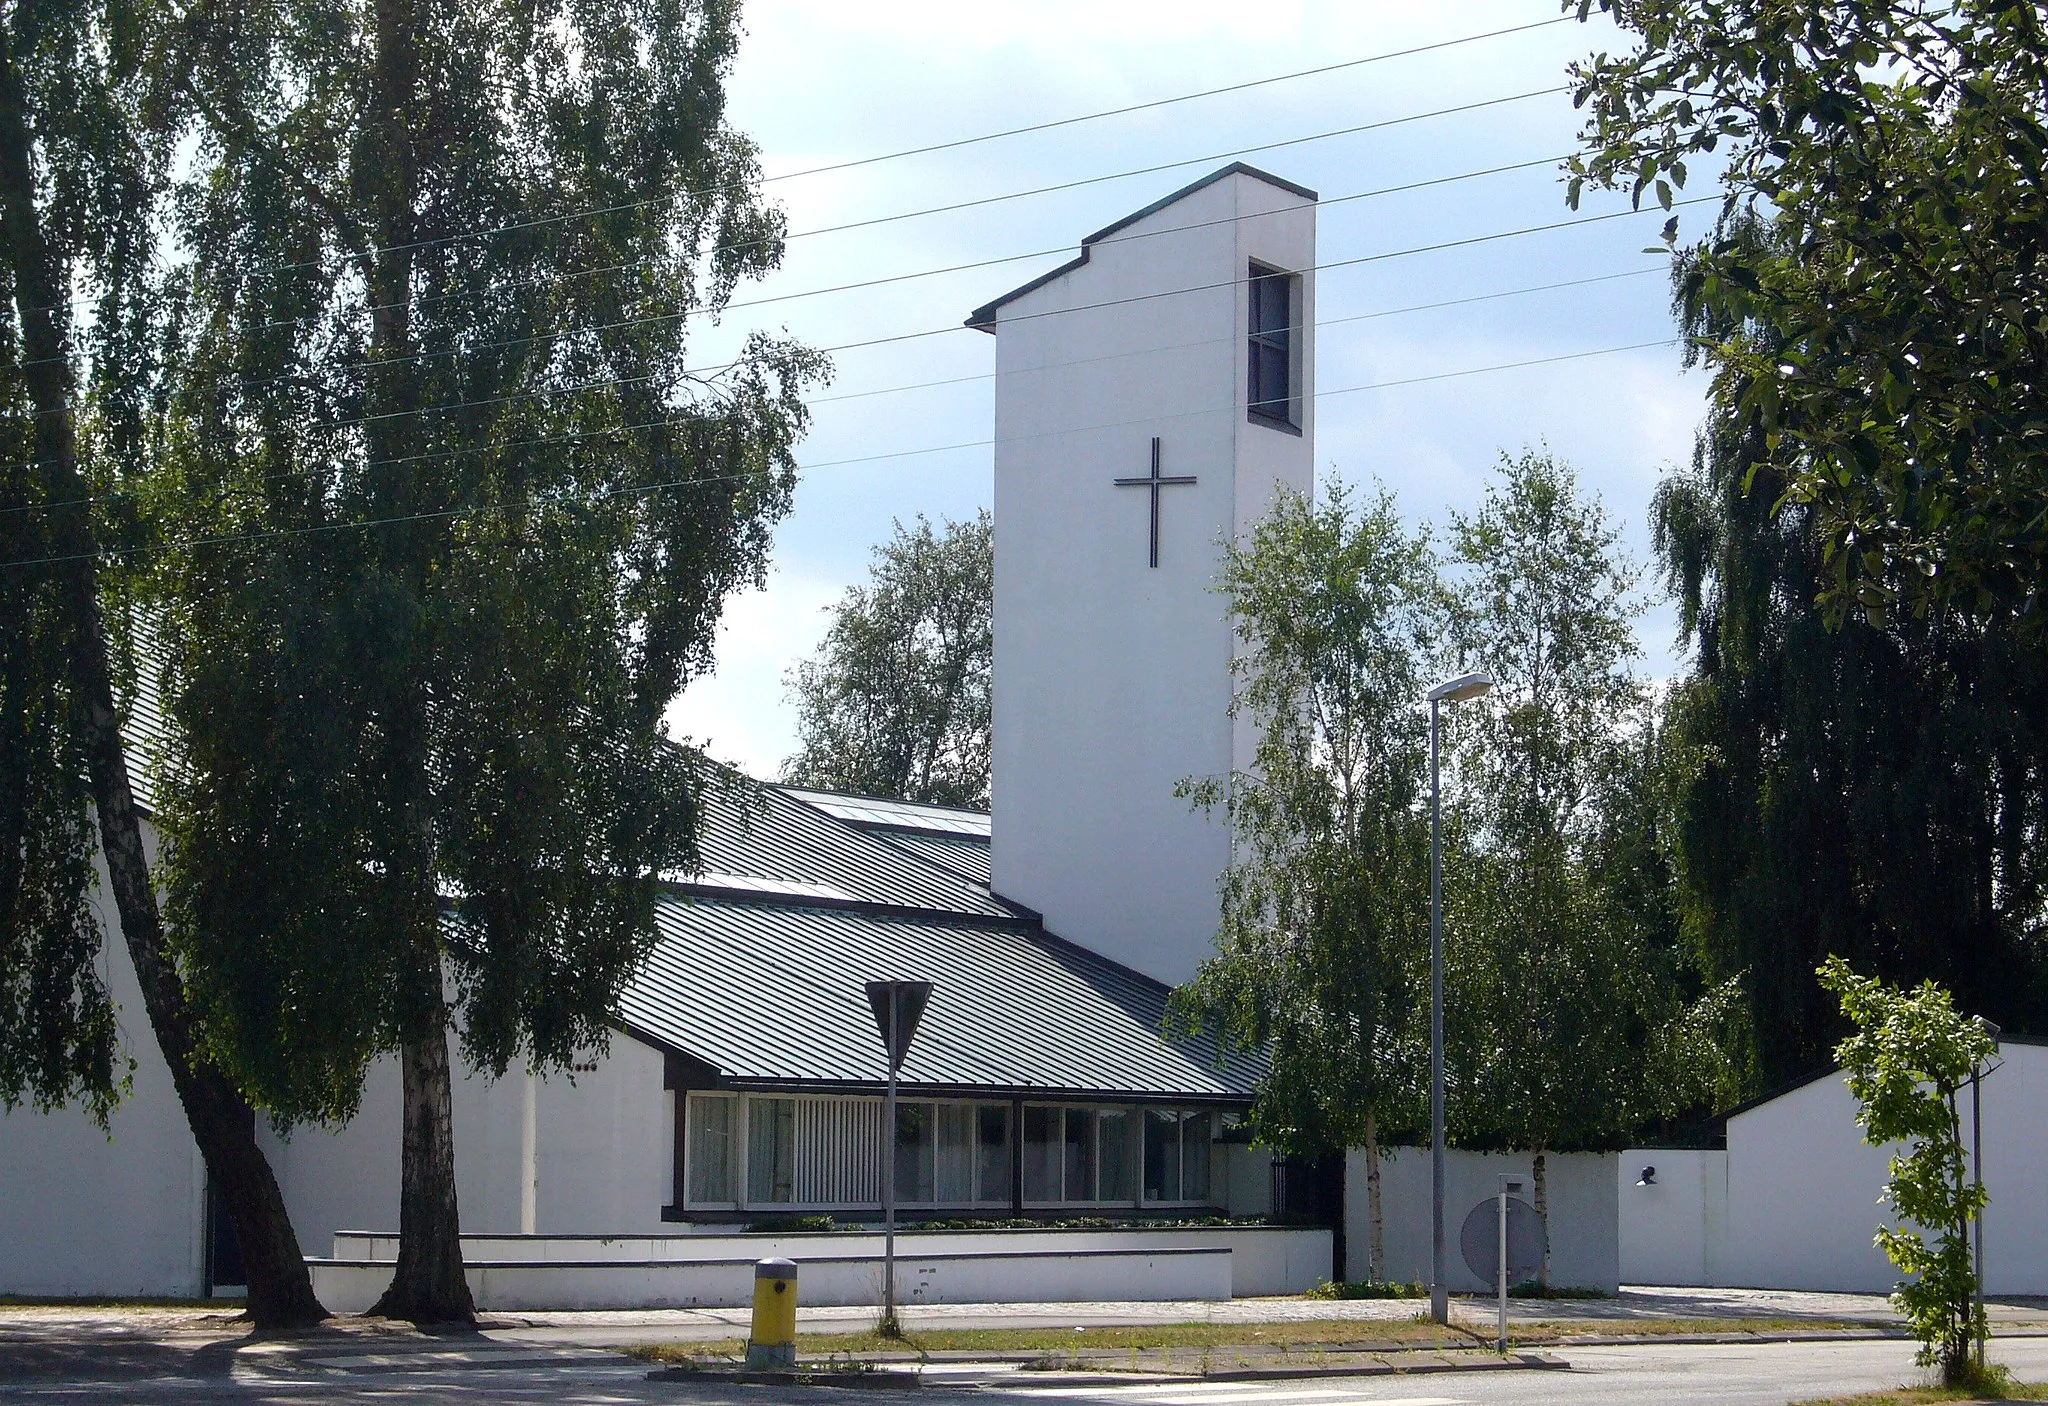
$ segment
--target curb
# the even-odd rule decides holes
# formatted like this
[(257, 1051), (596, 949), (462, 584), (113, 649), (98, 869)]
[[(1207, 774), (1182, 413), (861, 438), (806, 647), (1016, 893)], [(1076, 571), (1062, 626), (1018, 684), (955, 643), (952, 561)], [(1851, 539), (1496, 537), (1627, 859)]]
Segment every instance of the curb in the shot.
[(1346, 1366), (1294, 1368), (1251, 1368), (1215, 1370), (1199, 1374), (1199, 1380), (1216, 1382), (1425, 1375), (1470, 1372), (1526, 1370), (1570, 1370), (1568, 1360), (1544, 1353), (1511, 1353), (1505, 1358), (1494, 1355), (1468, 1361), (1404, 1364), (1361, 1364)]
[(920, 1389), (923, 1385), (920, 1374), (880, 1369), (865, 1371), (834, 1371), (830, 1370), (758, 1371), (671, 1367), (648, 1372), (646, 1379), (650, 1381), (685, 1381), (705, 1383), (846, 1388), (888, 1390)]

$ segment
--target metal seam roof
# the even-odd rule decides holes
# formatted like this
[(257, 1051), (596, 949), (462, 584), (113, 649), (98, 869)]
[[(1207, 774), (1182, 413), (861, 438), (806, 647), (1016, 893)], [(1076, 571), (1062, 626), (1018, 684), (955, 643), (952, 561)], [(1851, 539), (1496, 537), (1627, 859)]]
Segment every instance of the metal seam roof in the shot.
[(682, 898), (661, 904), (662, 942), (621, 1002), (621, 1015), (635, 1030), (711, 1065), (728, 1081), (752, 1084), (878, 1085), (887, 1075), (862, 988), (867, 979), (911, 976), (934, 981), (935, 993), (902, 1076), (907, 1085), (1079, 1091), (1147, 1099), (1248, 1099), (1260, 1072), (1259, 1061), (1233, 1054), (1219, 1066), (1209, 1040), (1168, 1042), (1161, 1033), (1168, 989), (1107, 960), (1030, 930), (872, 916), (848, 911)]

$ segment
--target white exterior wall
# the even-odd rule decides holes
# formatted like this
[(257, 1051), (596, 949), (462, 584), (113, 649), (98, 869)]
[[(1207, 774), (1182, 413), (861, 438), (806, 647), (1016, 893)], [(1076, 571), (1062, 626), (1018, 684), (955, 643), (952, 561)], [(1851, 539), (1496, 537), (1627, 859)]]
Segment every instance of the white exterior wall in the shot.
[[(1729, 1119), (1726, 1152), (1628, 1151), (1618, 1167), (1623, 1276), (1631, 1283), (1888, 1292), (1900, 1277), (1873, 1242), (1879, 1223), (1893, 1223), (1880, 1199), (1893, 1150), (1864, 1144), (1845, 1078), (1837, 1076), (1814, 1081)], [(2003, 1066), (1983, 1082), (1984, 1177), (1990, 1200), (1984, 1223), (1987, 1292), (2041, 1295), (2048, 1287), (2048, 1047), (2008, 1042), (2002, 1049)], [(1658, 1168), (1655, 1187), (1634, 1185), (1646, 1164)]]
[(113, 1110), (104, 1133), (82, 1112), (67, 1109), (43, 1114), (24, 1109), (0, 1116), (0, 1292), (34, 1295), (199, 1295), (204, 1287), (205, 1169), (145, 1012), (135, 974), (113, 915), (103, 866), (93, 906), (104, 934), (101, 974), (118, 1009), (121, 1054), (134, 1061), (130, 1094)]
[[(1172, 794), (1183, 778), (1220, 776), (1248, 758), (1227, 717), (1233, 635), (1215, 584), (1222, 540), (1242, 531), (1271, 505), (1279, 484), (1312, 490), (1314, 337), (1302, 331), (1302, 434), (1246, 422), (1248, 261), (1305, 272), (1315, 265), (1315, 204), (1249, 175), (1234, 174), (1195, 191), (1093, 245), (1089, 262), (1001, 307), (996, 324), (993, 888), (1042, 914), (1051, 931), (1169, 982), (1185, 981), (1211, 949), (1217, 921), (1217, 879), (1231, 858), (1228, 831)], [(1163, 440), (1163, 475), (1196, 475), (1197, 484), (1161, 489), (1160, 567), (1148, 567), (1150, 490), (1114, 486), (1113, 479), (1148, 474), (1152, 437)], [(1303, 272), (1304, 328), (1313, 327), (1313, 273)]]
[[(665, 1233), (660, 1211), (672, 1198), (673, 1128), (661, 1052), (615, 1031), (609, 1052), (593, 1069), (541, 1079), (537, 1090), (535, 1232), (556, 1235)], [(263, 1139), (306, 1254), (325, 1255), (336, 1232), (396, 1230), (399, 1213), (401, 1093), (397, 1058), (385, 1057), (371, 1068), (359, 1117), (341, 1129), (303, 1128), (282, 1140), (265, 1128)], [(453, 1091), (458, 1203), (465, 1232), (514, 1235), (521, 1232), (525, 1074), (514, 1069), (501, 1081), (473, 1073), (457, 1081)]]
[[(1622, 1278), (1618, 1239), (1615, 1154), (1551, 1154), (1545, 1159), (1552, 1285), (1616, 1291)], [(1382, 1217), (1386, 1263), (1382, 1278), (1397, 1282), (1431, 1282), (1431, 1157), (1428, 1149), (1402, 1147), (1382, 1152)], [(1452, 1292), (1490, 1292), (1494, 1287), (1469, 1271), (1459, 1247), (1459, 1234), (1465, 1218), (1477, 1204), (1495, 1205), (1498, 1174), (1532, 1176), (1532, 1159), (1528, 1153), (1479, 1153), (1453, 1149), (1447, 1154), (1445, 1210), (1446, 1280)], [(1364, 1150), (1354, 1148), (1347, 1154), (1345, 1181), (1346, 1259), (1353, 1277), (1363, 1278), (1371, 1238)], [(1521, 1197), (1533, 1203), (1533, 1188)]]

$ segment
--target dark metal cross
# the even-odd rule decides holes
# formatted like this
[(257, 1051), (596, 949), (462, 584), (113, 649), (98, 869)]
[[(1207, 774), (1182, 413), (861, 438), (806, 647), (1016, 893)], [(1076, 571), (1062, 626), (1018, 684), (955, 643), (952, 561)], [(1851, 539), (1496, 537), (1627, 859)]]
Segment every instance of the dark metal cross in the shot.
[(1149, 566), (1156, 569), (1159, 564), (1160, 518), (1160, 489), (1165, 486), (1196, 484), (1197, 479), (1195, 475), (1161, 476), (1161, 438), (1153, 437), (1151, 441), (1151, 463), (1149, 476), (1116, 478), (1114, 486), (1150, 488), (1150, 507)]

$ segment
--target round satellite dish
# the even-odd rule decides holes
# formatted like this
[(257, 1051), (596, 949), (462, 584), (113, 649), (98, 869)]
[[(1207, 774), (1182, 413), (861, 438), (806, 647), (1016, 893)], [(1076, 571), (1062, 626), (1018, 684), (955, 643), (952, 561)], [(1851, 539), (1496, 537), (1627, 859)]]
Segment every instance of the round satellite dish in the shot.
[[(1517, 1197), (1508, 1197), (1508, 1267), (1510, 1284), (1523, 1282), (1539, 1273), (1548, 1240), (1543, 1221), (1532, 1205)], [(1472, 1273), (1489, 1286), (1497, 1284), (1498, 1232), (1498, 1203), (1491, 1196), (1477, 1203), (1463, 1220), (1459, 1241), (1465, 1262)]]

